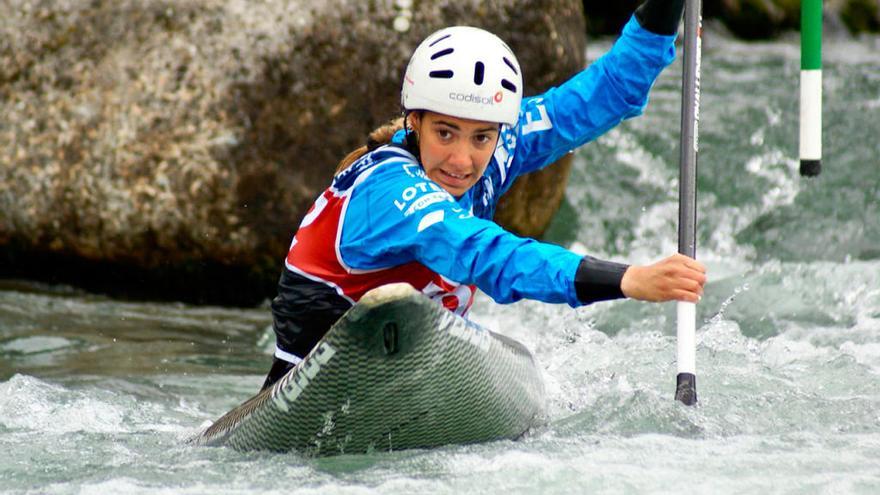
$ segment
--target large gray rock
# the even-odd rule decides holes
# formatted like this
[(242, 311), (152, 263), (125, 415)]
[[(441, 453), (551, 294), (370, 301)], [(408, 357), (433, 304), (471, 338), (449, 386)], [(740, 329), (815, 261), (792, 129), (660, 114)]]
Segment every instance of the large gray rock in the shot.
[[(527, 94), (560, 83), (584, 66), (585, 34), (581, 2), (572, 0), (444, 1), (297, 1), (195, 0), (184, 2), (152, 0), (8, 0), (0, 3), (0, 216), (0, 274), (48, 278), (121, 294), (247, 304), (271, 296), (290, 237), (314, 197), (326, 186), (339, 158), (364, 141), (366, 133), (398, 112), (399, 81), (410, 52), (425, 35), (448, 24), (470, 24), (493, 30), (513, 46), (525, 70)], [(569, 165), (565, 163), (518, 185), (511, 198), (531, 197), (529, 204), (505, 201), (498, 218), (520, 233), (540, 235), (560, 202)]]

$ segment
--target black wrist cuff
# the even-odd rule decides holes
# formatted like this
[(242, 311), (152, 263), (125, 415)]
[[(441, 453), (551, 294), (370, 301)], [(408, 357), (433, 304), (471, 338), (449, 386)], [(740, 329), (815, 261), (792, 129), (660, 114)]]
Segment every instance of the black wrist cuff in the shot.
[(635, 10), (635, 15), (641, 26), (645, 29), (656, 34), (665, 35), (672, 35), (677, 33), (684, 9), (684, 0), (647, 0)]
[(578, 299), (585, 304), (600, 301), (623, 298), (625, 297), (621, 289), (621, 280), (629, 265), (600, 260), (586, 255), (579, 264), (575, 277), (575, 288)]

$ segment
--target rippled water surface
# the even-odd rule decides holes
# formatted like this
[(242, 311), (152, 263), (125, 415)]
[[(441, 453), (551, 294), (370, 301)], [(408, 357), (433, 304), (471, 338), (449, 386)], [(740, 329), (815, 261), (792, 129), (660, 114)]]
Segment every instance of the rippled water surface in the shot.
[[(117, 301), (68, 289), (9, 280), (0, 284), (0, 493), (172, 493), (177, 494), (332, 493), (880, 493), (880, 129), (880, 38), (825, 42), (824, 174), (813, 180), (798, 177), (797, 136), (799, 50), (795, 40), (749, 45), (708, 34), (704, 44), (699, 203), (699, 257), (709, 266), (711, 281), (698, 310), (698, 406), (689, 408), (672, 401), (675, 370), (674, 306), (620, 301), (579, 309), (528, 302), (499, 307), (482, 295), (476, 303), (473, 319), (523, 342), (535, 353), (545, 377), (549, 423), (522, 440), (326, 459), (183, 446), (181, 440), (258, 390), (273, 346), (267, 307), (240, 309)], [(548, 234), (551, 240), (599, 256), (644, 264), (676, 250), (678, 130), (680, 64), (676, 63), (659, 80), (647, 112), (579, 151), (564, 205)], [(589, 55), (601, 54), (608, 44), (595, 43)]]

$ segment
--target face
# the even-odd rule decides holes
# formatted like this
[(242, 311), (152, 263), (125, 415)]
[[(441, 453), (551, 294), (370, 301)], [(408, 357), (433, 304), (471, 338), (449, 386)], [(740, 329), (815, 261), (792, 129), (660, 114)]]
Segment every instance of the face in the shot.
[(499, 124), (458, 118), (426, 111), (411, 114), (411, 126), (418, 133), (420, 153), (422, 164), (429, 178), (455, 197), (459, 197), (469, 190), (483, 175), (495, 149), (499, 133)]

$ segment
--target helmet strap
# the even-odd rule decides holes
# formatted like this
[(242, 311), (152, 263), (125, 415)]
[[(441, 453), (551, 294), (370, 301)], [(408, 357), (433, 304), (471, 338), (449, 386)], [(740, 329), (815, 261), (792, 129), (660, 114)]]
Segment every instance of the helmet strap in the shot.
[(416, 158), (420, 160), (419, 145), (417, 135), (409, 129), (409, 116), (414, 112), (411, 110), (404, 110), (404, 117), (403, 126), (405, 134), (405, 143), (406, 147)]

